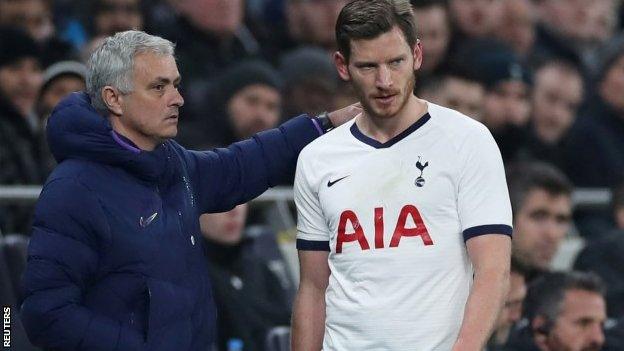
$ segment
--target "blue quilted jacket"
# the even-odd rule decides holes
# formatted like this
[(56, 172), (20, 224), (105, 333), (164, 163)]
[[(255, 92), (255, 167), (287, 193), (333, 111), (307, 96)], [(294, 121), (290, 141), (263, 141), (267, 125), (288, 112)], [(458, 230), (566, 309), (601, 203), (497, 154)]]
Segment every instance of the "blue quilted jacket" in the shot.
[(236, 143), (227, 148), (204, 152), (188, 151), (173, 141), (167, 141), (151, 152), (137, 150), (130, 141), (113, 132), (108, 121), (93, 110), (85, 93), (75, 93), (58, 105), (48, 123), (47, 131), (50, 148), (59, 164), (47, 181), (37, 204), (23, 285), (21, 315), (30, 340), (36, 345), (55, 350), (208, 350), (214, 339), (217, 314), (213, 301), (198, 221), (200, 213), (226, 211), (259, 195), (269, 187), (292, 176), (299, 151), (318, 135), (311, 121), (302, 115), (275, 129), (260, 133), (251, 139)]

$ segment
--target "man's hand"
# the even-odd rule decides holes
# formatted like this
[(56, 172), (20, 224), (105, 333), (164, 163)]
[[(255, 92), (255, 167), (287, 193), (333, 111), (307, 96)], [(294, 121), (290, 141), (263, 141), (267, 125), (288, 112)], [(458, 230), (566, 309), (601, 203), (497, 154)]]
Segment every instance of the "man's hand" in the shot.
[(334, 126), (336, 127), (341, 125), (352, 119), (362, 112), (362, 105), (358, 102), (338, 110), (330, 112), (328, 116)]

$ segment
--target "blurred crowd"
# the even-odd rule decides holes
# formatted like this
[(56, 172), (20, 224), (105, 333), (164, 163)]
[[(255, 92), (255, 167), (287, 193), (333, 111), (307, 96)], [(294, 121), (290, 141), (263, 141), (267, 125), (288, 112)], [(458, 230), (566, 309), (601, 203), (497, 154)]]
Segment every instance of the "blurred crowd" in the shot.
[[(485, 124), (495, 136), (508, 170), (508, 180), (514, 215), (514, 234), (511, 290), (488, 349), (499, 350), (624, 350), (624, 7), (621, 0), (412, 0), (424, 54), (423, 68), (416, 74), (417, 95), (431, 102), (453, 108)], [(191, 150), (225, 146), (302, 113), (315, 114), (351, 104), (358, 99), (349, 85), (338, 78), (331, 56), (335, 49), (334, 25), (344, 0), (0, 0), (0, 185), (42, 184), (56, 164), (45, 143), (45, 123), (57, 103), (68, 93), (85, 89), (86, 59), (103, 38), (122, 30), (139, 29), (174, 41), (185, 101), (180, 116), (178, 142)], [(249, 209), (243, 204), (229, 213), (203, 216), (201, 221), (220, 311), (219, 349), (225, 350), (239, 339), (247, 350), (264, 350), (266, 333), (274, 326), (288, 325), (295, 285), (291, 269), (282, 257), (273, 232), (265, 227), (245, 227)], [(17, 203), (0, 205), (0, 233), (29, 233), (32, 207)], [(568, 272), (551, 272), (552, 260), (573, 227), (586, 242)], [(574, 188), (612, 188), (612, 202), (609, 208), (575, 210), (571, 201)]]

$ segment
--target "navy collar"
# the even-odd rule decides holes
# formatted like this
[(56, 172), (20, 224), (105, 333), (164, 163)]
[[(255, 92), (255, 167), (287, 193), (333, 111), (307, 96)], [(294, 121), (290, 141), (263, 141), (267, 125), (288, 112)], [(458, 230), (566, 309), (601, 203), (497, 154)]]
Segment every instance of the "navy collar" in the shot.
[(420, 118), (409, 127), (391, 139), (384, 143), (382, 143), (362, 133), (357, 126), (356, 122), (351, 126), (350, 130), (354, 137), (364, 143), (368, 145), (378, 149), (383, 148), (387, 148), (392, 146), (414, 132), (421, 127), (428, 121), (432, 118), (428, 112)]

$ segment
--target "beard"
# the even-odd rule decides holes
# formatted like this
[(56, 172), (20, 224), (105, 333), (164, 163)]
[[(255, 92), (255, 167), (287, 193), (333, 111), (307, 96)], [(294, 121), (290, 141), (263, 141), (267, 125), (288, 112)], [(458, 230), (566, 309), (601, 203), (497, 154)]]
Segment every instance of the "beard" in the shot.
[[(401, 112), (407, 104), (413, 93), (415, 84), (415, 77), (412, 77), (412, 79), (408, 79), (402, 88), (403, 89), (376, 90), (375, 93), (368, 93), (360, 86), (356, 83), (352, 81), (352, 85), (357, 96), (362, 105), (363, 110), (370, 116), (374, 118), (392, 118)], [(394, 95), (396, 100), (391, 103), (393, 104), (385, 108), (377, 108), (375, 98), (378, 95)]]

